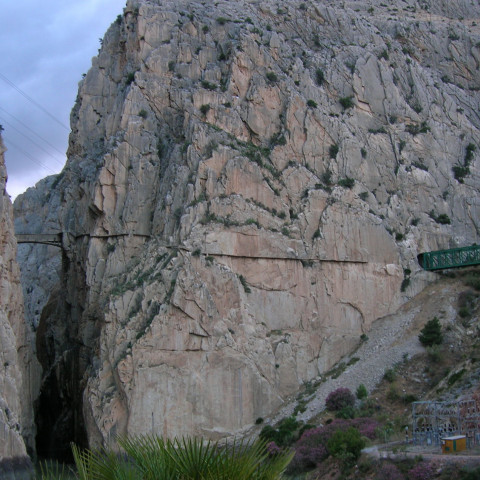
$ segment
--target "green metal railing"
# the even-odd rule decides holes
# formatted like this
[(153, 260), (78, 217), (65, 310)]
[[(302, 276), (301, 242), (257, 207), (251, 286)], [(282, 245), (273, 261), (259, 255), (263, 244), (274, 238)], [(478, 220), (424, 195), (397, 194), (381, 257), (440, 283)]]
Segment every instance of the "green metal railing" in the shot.
[(480, 264), (480, 245), (471, 245), (473, 246), (427, 252), (418, 255), (418, 259), (421, 266), (426, 270), (433, 270), (467, 266)]

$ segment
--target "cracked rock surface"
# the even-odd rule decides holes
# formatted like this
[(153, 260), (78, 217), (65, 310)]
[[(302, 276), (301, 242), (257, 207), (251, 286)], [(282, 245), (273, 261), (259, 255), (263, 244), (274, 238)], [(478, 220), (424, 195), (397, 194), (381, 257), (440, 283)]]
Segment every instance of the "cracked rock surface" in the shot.
[(14, 232), (13, 215), (13, 208), (5, 189), (7, 178), (4, 157), (6, 149), (0, 135), (0, 474), (4, 474), (9, 462), (27, 458), (27, 445), (31, 445), (34, 436), (32, 398), (32, 382), (31, 373), (35, 366), (30, 347), (33, 340), (31, 331), (24, 323), (23, 300), (19, 267), (16, 261), (17, 244)]
[[(214, 439), (247, 431), (258, 417), (268, 417), (306, 382), (318, 377), (357, 346), (360, 335), (369, 332), (374, 321), (392, 313), (434, 279), (417, 265), (419, 252), (471, 244), (478, 239), (478, 103), (480, 47), (479, 6), (468, 1), (404, 1), (397, 9), (377, 1), (331, 2), (216, 2), (129, 0), (122, 16), (110, 27), (86, 77), (82, 80), (72, 114), (67, 166), (58, 177), (46, 179), (16, 201), (16, 232), (63, 231), (64, 258), (52, 260), (51, 249), (38, 249), (20, 257), (29, 296), (26, 301), (29, 322), (37, 328), (37, 347), (44, 374), (37, 412), (38, 431), (55, 446), (69, 441), (92, 444), (113, 441), (116, 434), (204, 435)], [(38, 280), (44, 274), (58, 288)]]

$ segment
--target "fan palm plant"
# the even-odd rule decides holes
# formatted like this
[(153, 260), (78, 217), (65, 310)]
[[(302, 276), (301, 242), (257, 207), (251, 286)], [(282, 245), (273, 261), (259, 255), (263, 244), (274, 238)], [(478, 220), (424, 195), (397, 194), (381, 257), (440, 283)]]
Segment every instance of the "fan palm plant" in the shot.
[[(181, 439), (165, 440), (157, 436), (146, 435), (142, 436), (119, 438), (118, 443), (124, 452), (120, 454), (110, 449), (88, 449), (82, 450), (73, 444), (72, 448), (77, 470), (76, 479), (81, 480), (240, 480), (280, 480), (283, 473), (293, 457), (294, 453), (286, 450), (274, 455), (268, 454), (265, 441), (235, 441), (231, 444), (207, 441), (197, 438), (186, 437)], [(42, 480), (63, 480), (61, 476), (52, 475), (39, 477)]]

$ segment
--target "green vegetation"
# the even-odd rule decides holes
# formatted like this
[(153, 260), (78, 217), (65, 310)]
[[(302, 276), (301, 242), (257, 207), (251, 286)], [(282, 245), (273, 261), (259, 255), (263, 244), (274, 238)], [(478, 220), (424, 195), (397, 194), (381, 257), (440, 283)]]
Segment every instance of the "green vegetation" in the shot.
[(345, 177), (338, 180), (338, 185), (345, 188), (349, 188), (350, 189), (354, 187), (355, 181), (353, 178), (349, 177)]
[(406, 125), (405, 130), (409, 133), (414, 136), (421, 133), (427, 133), (430, 129), (425, 121), (418, 125), (410, 124)]
[(387, 381), (391, 383), (392, 383), (395, 381), (396, 377), (396, 372), (394, 368), (390, 368), (386, 370), (385, 370), (383, 378)]
[(159, 436), (144, 436), (129, 438), (120, 438), (118, 442), (123, 454), (108, 448), (83, 450), (72, 444), (72, 449), (75, 462), (76, 474), (72, 474), (52, 465), (43, 466), (37, 480), (65, 480), (69, 478), (80, 480), (124, 480), (149, 479), (188, 480), (212, 479), (225, 480), (233, 479), (240, 480), (259, 480), (280, 479), (295, 454), (288, 450), (278, 449), (273, 455), (268, 452), (266, 443), (262, 441), (251, 442), (243, 441), (235, 441), (233, 445), (216, 443), (197, 438), (185, 438), (166, 441)]
[(318, 105), (317, 104), (314, 100), (310, 99), (307, 102), (307, 106), (311, 108), (317, 108)]
[(338, 430), (334, 433), (328, 441), (327, 446), (328, 450), (333, 457), (337, 457), (347, 464), (353, 464), (360, 457), (361, 451), (365, 447), (365, 442), (362, 438), (358, 429), (351, 427), (344, 431)]
[(455, 179), (460, 183), (464, 183), (464, 178), (470, 174), (470, 166), (474, 156), (474, 151), (476, 150), (476, 146), (470, 142), (466, 147), (466, 151), (463, 163), (459, 163), (451, 168), (454, 174)]
[(368, 392), (364, 384), (360, 384), (357, 389), (356, 391), (356, 395), (357, 399), (361, 399), (360, 400), (365, 398), (368, 396)]
[(315, 73), (315, 80), (318, 86), (320, 86), (324, 84), (325, 80), (325, 78), (323, 70), (319, 69), (317, 69)]
[(135, 77), (135, 72), (130, 72), (127, 74), (126, 81), (126, 85), (129, 85), (134, 81)]
[(351, 96), (347, 96), (349, 97), (341, 97), (339, 100), (339, 102), (343, 108), (344, 111), (354, 106), (353, 97)]
[(434, 319), (429, 320), (421, 331), (419, 335), (419, 339), (423, 346), (430, 346), (434, 345), (441, 344), (443, 340), (443, 336), (441, 330), (441, 325), (437, 317), (432, 318)]
[(339, 151), (339, 146), (336, 144), (332, 144), (329, 148), (329, 154), (330, 158), (335, 159)]
[(145, 109), (141, 109), (138, 114), (141, 118), (146, 119), (148, 116), (148, 114), (146, 110)]
[(466, 371), (464, 368), (456, 372), (449, 377), (447, 381), (448, 385), (451, 386), (459, 380), (460, 380)]
[(436, 215), (433, 209), (429, 212), (429, 216), (437, 223), (446, 225), (451, 224), (451, 221), (448, 215), (446, 214), (442, 214)]
[(301, 424), (295, 417), (291, 416), (281, 421), (276, 429), (270, 425), (266, 425), (262, 430), (260, 434), (260, 439), (266, 442), (275, 442), (275, 444), (282, 447), (290, 445), (298, 439), (300, 435), (300, 430)]
[(204, 80), (202, 80), (201, 85), (204, 88), (208, 90), (212, 90), (212, 91), (217, 89), (217, 85), (208, 81)]
[(271, 83), (274, 83), (278, 81), (278, 79), (277, 75), (273, 72), (269, 71), (271, 72), (267, 72), (266, 76), (267, 80)]
[(370, 194), (366, 191), (359, 193), (359, 198), (364, 201), (366, 201), (368, 199), (369, 195)]
[(211, 108), (209, 104), (202, 104), (200, 107), (200, 112), (205, 116)]
[(245, 293), (251, 293), (251, 289), (248, 284), (244, 276), (243, 275), (239, 275), (239, 279), (244, 289)]

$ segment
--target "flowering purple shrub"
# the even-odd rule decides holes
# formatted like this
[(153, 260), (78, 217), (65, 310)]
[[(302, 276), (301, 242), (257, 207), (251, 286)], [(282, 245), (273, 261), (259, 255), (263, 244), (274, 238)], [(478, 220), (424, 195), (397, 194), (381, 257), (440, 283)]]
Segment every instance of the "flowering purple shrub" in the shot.
[(397, 467), (397, 466), (389, 462), (385, 462), (378, 471), (376, 478), (378, 480), (405, 480), (404, 476)]
[(361, 435), (368, 438), (372, 440), (376, 438), (376, 431), (380, 425), (377, 421), (371, 418), (365, 417), (357, 418), (350, 420), (347, 422), (349, 426), (353, 426), (359, 430)]
[(266, 444), (266, 448), (269, 455), (273, 456), (283, 452), (282, 448), (281, 448), (273, 441)]
[(334, 433), (339, 430), (345, 431), (352, 426), (359, 430), (361, 436), (371, 439), (375, 439), (375, 432), (379, 425), (376, 421), (370, 418), (358, 418), (354, 419), (335, 419), (329, 424), (324, 426), (306, 430), (294, 445), (295, 452), (295, 456), (290, 465), (289, 472), (299, 472), (308, 470), (314, 468), (329, 455), (327, 448), (327, 443)]
[(355, 403), (355, 398), (351, 391), (347, 388), (341, 387), (329, 393), (326, 399), (325, 403), (328, 410), (333, 411), (337, 411), (342, 409), (346, 407), (353, 407)]
[(288, 472), (302, 472), (307, 471), (313, 469), (328, 456), (327, 448), (321, 444), (316, 446), (299, 446), (295, 448), (295, 455), (288, 467)]
[(419, 463), (414, 467), (408, 471), (408, 480), (430, 480), (434, 477), (435, 471), (433, 467), (430, 463), (424, 461)]

